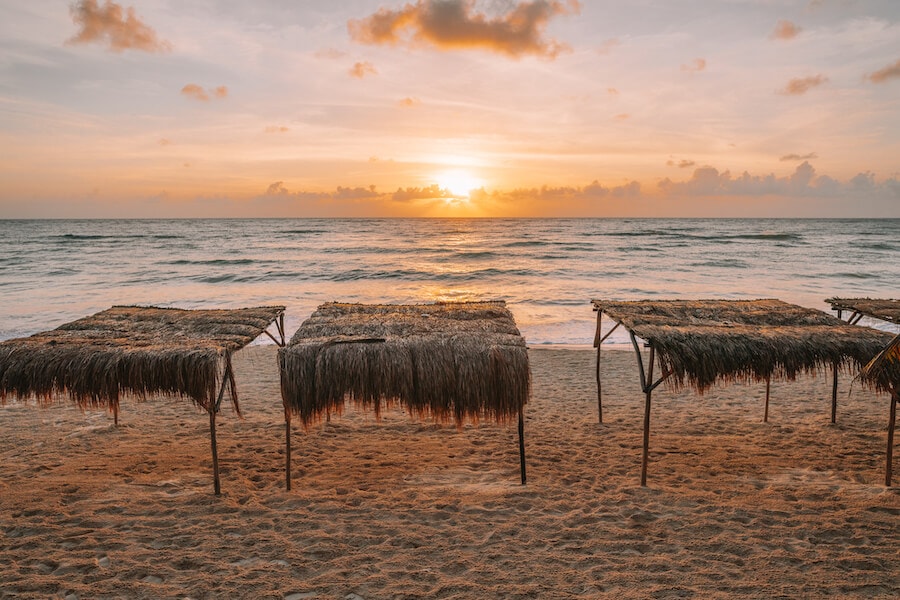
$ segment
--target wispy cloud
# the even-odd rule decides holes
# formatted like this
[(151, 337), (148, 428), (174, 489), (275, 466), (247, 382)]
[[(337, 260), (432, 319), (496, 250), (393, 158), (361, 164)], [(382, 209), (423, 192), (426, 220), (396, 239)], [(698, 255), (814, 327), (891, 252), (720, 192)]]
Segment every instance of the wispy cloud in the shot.
[(791, 79), (785, 87), (779, 92), (785, 95), (800, 95), (804, 94), (810, 90), (827, 82), (828, 78), (823, 75), (820, 74), (808, 77)]
[(783, 162), (792, 162), (810, 160), (818, 158), (818, 154), (814, 153), (802, 154), (804, 155), (796, 154), (789, 154), (782, 156), (779, 160)]
[(267, 133), (277, 134), (282, 133), (286, 133), (290, 131), (288, 127), (284, 126), (268, 126), (263, 130)]
[(669, 166), (676, 166), (679, 168), (687, 168), (692, 167), (696, 165), (696, 161), (685, 159), (683, 159), (678, 161), (670, 160), (665, 163)]
[(426, 44), (445, 50), (465, 48), (481, 48), (514, 57), (534, 55), (553, 59), (569, 46), (544, 36), (547, 24), (555, 16), (579, 13), (581, 6), (579, 0), (537, 0), (504, 3), (510, 8), (504, 13), (492, 18), (477, 9), (475, 0), (418, 0), (398, 10), (383, 8), (363, 19), (348, 21), (348, 30), (352, 39), (359, 43), (375, 45), (405, 45)]
[(200, 101), (207, 102), (213, 97), (220, 99), (226, 98), (228, 94), (228, 88), (225, 86), (219, 86), (210, 91), (208, 91), (199, 85), (191, 83), (185, 85), (181, 90), (181, 94), (193, 99)]
[(81, 0), (70, 7), (70, 11), (73, 21), (79, 28), (78, 33), (66, 42), (72, 44), (83, 44), (96, 42), (107, 45), (108, 49), (114, 52), (121, 52), (128, 49), (150, 52), (166, 52), (171, 50), (171, 43), (160, 39), (155, 31), (139, 19), (132, 7), (125, 8), (109, 0), (101, 7), (96, 0)]
[(417, 98), (410, 97), (406, 97), (398, 101), (398, 105), (404, 108), (412, 108), (420, 105), (421, 101)]
[(705, 59), (701, 58), (696, 58), (689, 63), (681, 65), (681, 70), (687, 72), (700, 72), (706, 69), (707, 63)]
[(900, 78), (900, 60), (897, 60), (896, 62), (884, 68), (867, 75), (865, 78), (873, 83), (884, 83), (892, 79)]
[(769, 37), (774, 40), (789, 40), (796, 37), (802, 29), (791, 21), (783, 20), (779, 20)]
[(374, 75), (378, 73), (377, 70), (371, 62), (365, 61), (361, 61), (355, 63), (348, 73), (353, 77), (361, 79), (368, 75)]

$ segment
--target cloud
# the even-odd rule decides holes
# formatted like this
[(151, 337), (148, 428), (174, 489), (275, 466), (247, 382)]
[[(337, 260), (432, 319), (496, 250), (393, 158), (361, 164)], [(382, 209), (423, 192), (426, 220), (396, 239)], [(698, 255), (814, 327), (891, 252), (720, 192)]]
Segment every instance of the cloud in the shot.
[(171, 50), (171, 44), (159, 38), (154, 30), (140, 20), (131, 6), (124, 10), (121, 6), (109, 0), (101, 7), (96, 0), (82, 0), (69, 7), (73, 21), (79, 28), (78, 33), (66, 42), (70, 44), (83, 44), (95, 42), (107, 45), (108, 49), (114, 52), (121, 52), (128, 49), (150, 52), (166, 52)]
[(373, 64), (367, 61), (363, 61), (361, 62), (356, 62), (349, 72), (352, 77), (363, 79), (366, 75), (373, 75), (377, 74), (377, 71)]
[(565, 44), (543, 37), (547, 24), (554, 16), (579, 13), (581, 6), (579, 0), (540, 0), (508, 2), (508, 11), (493, 18), (475, 9), (476, 0), (418, 0), (398, 10), (383, 8), (363, 19), (348, 21), (348, 30), (352, 39), (359, 43), (373, 45), (430, 45), (442, 50), (476, 48), (488, 50), (516, 58), (526, 55), (534, 55), (552, 59), (569, 48)]
[(752, 175), (745, 171), (740, 176), (734, 177), (729, 171), (721, 172), (713, 166), (704, 166), (695, 170), (691, 178), (687, 181), (677, 182), (667, 178), (659, 183), (660, 190), (667, 196), (743, 196), (758, 197), (770, 195), (788, 197), (830, 197), (853, 196), (863, 193), (900, 197), (900, 189), (895, 178), (889, 179), (881, 183), (876, 183), (874, 174), (868, 172), (860, 173), (844, 184), (826, 175), (817, 175), (815, 168), (809, 162), (803, 161), (791, 175), (781, 177), (771, 174), (762, 176)]
[(884, 68), (867, 75), (865, 78), (871, 82), (877, 84), (884, 83), (891, 79), (900, 78), (900, 60), (897, 60), (896, 62)]
[(421, 104), (421, 102), (418, 98), (406, 97), (398, 101), (399, 106), (406, 108), (410, 108), (415, 107)]
[(827, 82), (828, 78), (820, 74), (809, 77), (791, 79), (786, 86), (779, 92), (785, 95), (801, 95), (813, 88), (821, 85)]
[(814, 153), (803, 154), (805, 155), (793, 154), (789, 154), (782, 156), (779, 160), (783, 162), (804, 161), (818, 158), (818, 154)]
[(437, 184), (432, 185), (420, 188), (418, 187), (399, 188), (392, 194), (391, 199), (396, 202), (409, 202), (417, 200), (442, 199), (447, 199), (455, 197), (450, 191), (442, 188)]
[(290, 192), (285, 186), (283, 181), (278, 181), (269, 185), (264, 195), (269, 196), (297, 195), (314, 198), (323, 199), (356, 199), (373, 198), (381, 195), (376, 191), (376, 186), (372, 185), (365, 187), (346, 187), (338, 186), (334, 192)]
[(673, 160), (666, 161), (667, 166), (676, 166), (679, 168), (687, 168), (692, 167), (696, 165), (695, 161), (684, 159), (677, 162)]
[(211, 96), (221, 99), (226, 98), (228, 94), (228, 88), (225, 86), (218, 86), (210, 92), (206, 90), (202, 87), (196, 84), (190, 83), (192, 84), (186, 84), (181, 90), (181, 94), (196, 100), (206, 102), (210, 100)]
[(614, 116), (613, 119), (619, 121), (625, 121), (631, 118), (631, 115), (627, 113), (621, 113)]
[(266, 126), (264, 130), (266, 134), (267, 133), (286, 133), (290, 131), (288, 127), (284, 126)]
[(707, 64), (705, 59), (701, 58), (696, 58), (688, 64), (681, 64), (681, 70), (687, 72), (700, 72), (705, 70)]
[(618, 96), (620, 93), (618, 89), (610, 87), (611, 88), (607, 88), (607, 93), (612, 96)]
[(796, 37), (802, 29), (790, 21), (784, 20), (779, 20), (776, 25), (769, 38), (775, 40), (789, 40)]

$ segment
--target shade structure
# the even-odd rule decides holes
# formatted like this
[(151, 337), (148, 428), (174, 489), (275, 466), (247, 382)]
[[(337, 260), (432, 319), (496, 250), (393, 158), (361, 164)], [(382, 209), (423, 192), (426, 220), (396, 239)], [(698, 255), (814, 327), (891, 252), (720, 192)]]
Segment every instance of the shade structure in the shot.
[(282, 396), (285, 410), (287, 458), (286, 481), (290, 488), (290, 426), (292, 416), (297, 416), (305, 426), (332, 413), (339, 413), (347, 400), (378, 415), (383, 407), (398, 403), (412, 415), (458, 424), (488, 420), (503, 423), (518, 419), (520, 438), (520, 465), (523, 484), (525, 480), (523, 430), (523, 410), (530, 393), (530, 371), (526, 344), (503, 301), (484, 302), (449, 302), (414, 305), (377, 305), (330, 303), (321, 305), (300, 327), (286, 347), (279, 350)]
[(240, 413), (230, 355), (264, 333), (277, 340), (267, 329), (275, 322), (283, 345), (283, 306), (232, 309), (194, 310), (133, 306), (115, 306), (109, 309), (29, 337), (0, 342), (0, 401), (12, 395), (22, 398), (35, 397), (40, 404), (49, 404), (61, 397), (85, 407), (105, 407), (112, 411), (117, 423), (120, 398), (124, 394), (142, 399), (155, 394), (171, 394), (187, 398), (209, 413), (216, 495), (220, 490), (215, 435), (215, 416), (221, 404), (227, 383), (234, 409)]
[(890, 486), (892, 479), (892, 466), (893, 444), (896, 421), (897, 406), (900, 402), (900, 335), (898, 335), (860, 371), (860, 380), (876, 384), (880, 387), (889, 387), (891, 391), (889, 414), (885, 476), (885, 485)]
[(864, 316), (896, 324), (900, 324), (900, 299), (846, 298), (832, 297), (826, 300), (837, 313), (840, 319), (845, 311), (849, 314), (846, 320), (852, 324), (856, 323)]
[[(609, 334), (602, 333), (602, 317), (606, 314), (614, 323), (614, 328), (622, 326), (628, 330), (639, 361), (642, 388), (645, 394), (644, 445), (641, 481), (646, 484), (651, 396), (654, 389), (664, 382), (676, 388), (688, 385), (701, 393), (718, 381), (766, 381), (766, 420), (768, 415), (768, 383), (773, 379), (794, 379), (800, 374), (831, 367), (835, 373), (832, 400), (832, 422), (836, 417), (837, 371), (857, 371), (882, 349), (891, 338), (890, 334), (874, 329), (850, 325), (826, 313), (772, 299), (756, 300), (658, 300), (620, 301), (592, 300), (593, 307), (598, 313), (594, 344), (597, 349), (598, 408), (602, 417), (602, 391), (600, 373), (600, 345)], [(643, 340), (650, 348), (650, 363), (645, 371), (636, 337)], [(881, 381), (871, 381), (872, 387), (881, 391), (891, 391)], [(662, 373), (655, 382), (653, 372), (655, 359)]]

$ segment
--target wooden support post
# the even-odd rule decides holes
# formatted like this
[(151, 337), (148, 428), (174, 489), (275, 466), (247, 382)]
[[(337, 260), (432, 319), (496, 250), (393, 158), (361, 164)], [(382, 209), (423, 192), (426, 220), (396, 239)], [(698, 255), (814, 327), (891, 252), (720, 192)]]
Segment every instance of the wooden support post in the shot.
[(112, 405), (114, 420), (114, 426), (118, 427), (119, 401), (117, 397)]
[(890, 487), (892, 479), (892, 459), (897, 408), (898, 403), (900, 403), (900, 391), (896, 387), (892, 390), (889, 416), (889, 420), (887, 440), (886, 467), (885, 478), (885, 485)]
[(764, 422), (768, 422), (769, 407), (770, 393), (770, 377), (766, 377), (766, 392), (765, 403), (764, 418)]
[[(641, 360), (641, 370), (643, 387), (645, 392), (645, 411), (644, 418), (642, 464), (641, 473), (641, 486), (646, 486), (647, 472), (649, 452), (649, 434), (652, 390), (655, 386), (645, 384), (643, 374), (643, 363)], [(649, 381), (652, 381), (653, 370), (655, 354), (655, 349), (651, 344), (650, 351), (650, 358), (648, 368)]]
[(601, 344), (619, 327), (620, 323), (615, 323), (611, 329), (604, 335), (602, 335), (602, 310), (598, 310), (597, 328), (596, 330), (594, 344), (597, 349), (596, 376), (598, 400), (598, 415), (599, 423), (603, 424), (602, 395), (601, 372)]
[(215, 405), (211, 404), (208, 410), (209, 414), (211, 448), (213, 465), (214, 481), (214, 491), (216, 496), (221, 495), (220, 479), (219, 470), (217, 450), (216, 429), (216, 410)]
[(520, 464), (521, 484), (526, 485), (526, 464), (525, 455), (524, 432), (524, 421), (523, 408), (520, 406), (518, 417), (518, 436), (519, 444)]
[(634, 332), (629, 332), (632, 344), (635, 351), (639, 369), (639, 373), (641, 388), (645, 392), (647, 388), (647, 376), (646, 378), (644, 367), (640, 349), (637, 342)]
[(289, 407), (285, 406), (285, 466), (286, 490), (291, 491), (291, 415)]
[(230, 361), (229, 361), (223, 374), (222, 381), (217, 397), (210, 396), (208, 409), (210, 424), (210, 435), (214, 477), (214, 490), (216, 496), (221, 495), (221, 491), (217, 449), (216, 430), (216, 415), (219, 409), (224, 396), (225, 388), (228, 383), (228, 371), (230, 368)]
[(832, 398), (831, 421), (832, 424), (836, 423), (837, 398), (838, 378), (838, 374), (839, 364), (836, 360), (833, 365), (833, 375)]
[(599, 423), (603, 424), (602, 397), (601, 374), (601, 350), (602, 340), (601, 336), (602, 330), (602, 310), (598, 310), (597, 322), (597, 326), (595, 338), (597, 351), (596, 362), (596, 379), (597, 387), (598, 415)]

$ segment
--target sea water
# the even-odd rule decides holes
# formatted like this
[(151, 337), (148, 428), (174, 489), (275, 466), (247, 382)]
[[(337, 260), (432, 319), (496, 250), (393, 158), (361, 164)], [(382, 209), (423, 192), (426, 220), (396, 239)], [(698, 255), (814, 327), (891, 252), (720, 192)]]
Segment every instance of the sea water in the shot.
[[(900, 220), (718, 219), (286, 219), (207, 220), (0, 220), (0, 340), (29, 335), (119, 304), (189, 308), (228, 308), (285, 304), (288, 335), (321, 303), (332, 301), (371, 303), (419, 303), (446, 300), (505, 299), (529, 345), (592, 343), (595, 325), (590, 299), (742, 299), (775, 298), (828, 312), (828, 296), (900, 298)], [(863, 322), (892, 332), (896, 327), (877, 322)]]

